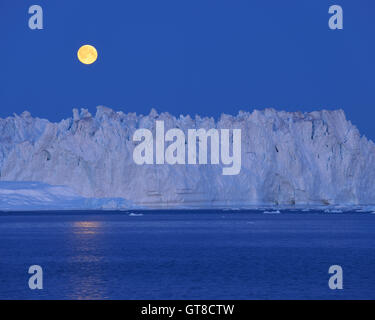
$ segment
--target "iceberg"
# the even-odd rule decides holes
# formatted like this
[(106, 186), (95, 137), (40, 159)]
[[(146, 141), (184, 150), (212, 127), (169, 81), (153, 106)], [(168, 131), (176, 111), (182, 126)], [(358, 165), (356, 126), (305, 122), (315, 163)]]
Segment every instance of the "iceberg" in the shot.
[[(375, 205), (375, 144), (360, 134), (357, 128), (346, 119), (343, 110), (323, 110), (306, 113), (278, 111), (273, 109), (255, 110), (251, 112), (240, 111), (236, 116), (224, 114), (217, 120), (207, 117), (183, 115), (176, 117), (168, 113), (157, 113), (154, 109), (147, 115), (119, 112), (100, 106), (94, 116), (85, 109), (73, 109), (73, 117), (55, 123), (32, 116), (28, 111), (0, 120), (0, 180), (7, 184), (1, 184), (0, 203), (11, 210), (19, 193), (10, 191), (12, 182), (36, 183), (35, 188), (26, 189), (22, 187), (23, 206), (28, 207), (27, 199), (39, 199), (39, 205), (47, 208), (54, 201), (58, 208), (70, 208), (76, 205), (80, 208), (114, 208), (123, 206), (149, 208), (213, 208), (282, 207), (346, 206), (355, 207)], [(189, 129), (241, 129), (242, 135), (241, 158), (243, 167), (238, 175), (228, 176), (222, 175), (222, 165), (137, 165), (133, 159), (133, 151), (137, 143), (133, 141), (133, 133), (140, 128), (147, 128), (155, 134), (155, 123), (158, 119), (164, 121), (166, 129), (178, 128), (186, 134)], [(44, 196), (35, 195), (38, 189)], [(49, 203), (46, 199), (56, 199)]]

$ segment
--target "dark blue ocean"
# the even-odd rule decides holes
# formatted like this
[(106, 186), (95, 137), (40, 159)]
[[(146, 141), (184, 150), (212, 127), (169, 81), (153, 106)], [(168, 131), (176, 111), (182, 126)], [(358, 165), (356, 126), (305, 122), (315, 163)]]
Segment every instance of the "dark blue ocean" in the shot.
[[(259, 212), (183, 211), (158, 211), (135, 215), (124, 212), (87, 212), (0, 214), (0, 299), (375, 299), (375, 215), (362, 213), (344, 214), (285, 212), (278, 214), (264, 214)], [(36, 264), (43, 268), (44, 290), (30, 290), (28, 286), (28, 267)], [(328, 286), (328, 270), (331, 265), (340, 265), (343, 269), (344, 290), (330, 290)]]

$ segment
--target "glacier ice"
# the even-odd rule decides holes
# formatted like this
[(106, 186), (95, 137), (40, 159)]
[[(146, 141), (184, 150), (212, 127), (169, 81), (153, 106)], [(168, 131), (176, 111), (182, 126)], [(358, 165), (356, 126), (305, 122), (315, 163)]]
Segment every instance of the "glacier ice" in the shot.
[[(223, 114), (216, 122), (213, 118), (184, 116), (175, 117), (167, 113), (158, 114), (154, 109), (147, 115), (118, 112), (100, 105), (94, 117), (85, 109), (73, 109), (73, 117), (54, 123), (44, 119), (34, 118), (27, 112), (0, 120), (0, 181), (31, 181), (44, 183), (52, 186), (61, 185), (67, 186), (78, 196), (86, 198), (122, 198), (142, 207), (155, 208), (194, 207), (198, 208), (217, 207), (240, 207), (270, 205), (306, 206), (311, 205), (375, 205), (375, 144), (360, 134), (356, 127), (347, 120), (342, 110), (329, 111), (325, 110), (306, 113), (277, 111), (273, 109), (255, 110), (250, 113), (241, 111), (235, 116)], [(133, 133), (140, 128), (146, 128), (155, 133), (155, 120), (163, 120), (167, 129), (179, 128), (186, 133), (188, 129), (211, 128), (242, 129), (242, 167), (239, 175), (223, 176), (221, 166), (201, 165), (136, 165), (132, 156), (136, 143), (132, 141)], [(1, 193), (0, 198), (7, 196)]]
[(0, 211), (32, 211), (55, 210), (126, 210), (135, 206), (132, 203), (120, 198), (86, 198), (78, 195), (68, 187), (64, 186), (54, 186), (38, 182), (8, 182), (0, 181)]

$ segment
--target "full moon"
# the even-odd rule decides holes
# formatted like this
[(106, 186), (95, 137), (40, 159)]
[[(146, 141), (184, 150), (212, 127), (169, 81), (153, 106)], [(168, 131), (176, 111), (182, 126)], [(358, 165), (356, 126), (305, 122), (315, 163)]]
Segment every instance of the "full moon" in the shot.
[(94, 46), (88, 45), (84, 45), (80, 47), (77, 53), (77, 54), (79, 61), (83, 63), (84, 64), (90, 64), (94, 63), (97, 59), (98, 56), (97, 51)]

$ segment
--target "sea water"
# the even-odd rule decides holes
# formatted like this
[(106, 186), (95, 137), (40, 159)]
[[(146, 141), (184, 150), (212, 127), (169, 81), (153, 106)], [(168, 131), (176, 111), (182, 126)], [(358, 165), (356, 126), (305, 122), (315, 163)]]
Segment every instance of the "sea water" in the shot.
[[(375, 299), (375, 215), (363, 213), (345, 213), (293, 212), (283, 211), (279, 214), (265, 214), (253, 211), (167, 211), (139, 212), (60, 212), (0, 213), (0, 299)], [(43, 271), (43, 290), (30, 290), (28, 284), (29, 277), (28, 270), (31, 265), (40, 265)], [(331, 265), (340, 265), (343, 270), (343, 290), (331, 290), (328, 285), (330, 275), (328, 271)]]

